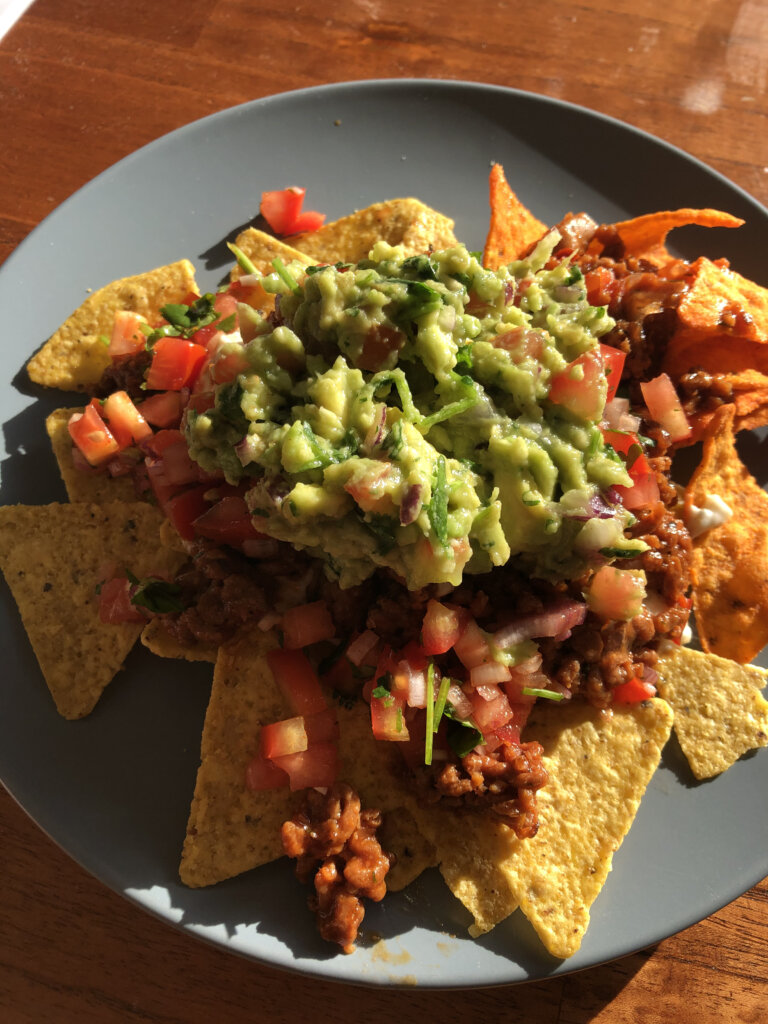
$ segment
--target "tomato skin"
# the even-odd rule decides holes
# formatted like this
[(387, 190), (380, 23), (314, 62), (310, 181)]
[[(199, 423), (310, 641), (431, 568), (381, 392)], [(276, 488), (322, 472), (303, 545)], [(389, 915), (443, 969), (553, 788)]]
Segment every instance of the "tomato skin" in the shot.
[(585, 596), (588, 606), (595, 614), (607, 620), (616, 620), (627, 621), (633, 618), (640, 612), (646, 592), (644, 573), (628, 569), (622, 569), (607, 565), (600, 568), (592, 578)]
[(293, 227), (301, 212), (306, 189), (297, 187), (289, 187), (284, 189), (267, 191), (262, 193), (260, 208), (260, 212), (269, 225), (276, 233), (285, 235), (295, 233)]
[(597, 351), (589, 351), (584, 353), (559, 372), (552, 375), (548, 399), (554, 404), (562, 407), (577, 417), (595, 422), (601, 417), (605, 402), (604, 384), (605, 380), (602, 356)]
[(324, 711), (327, 706), (318, 678), (305, 654), (300, 650), (273, 649), (267, 653), (266, 658), (276, 683), (294, 712), (301, 715), (308, 715)]
[(289, 776), (284, 770), (259, 754), (251, 760), (246, 770), (246, 786), (253, 791), (259, 791), (280, 788), (287, 788), (289, 784)]
[(147, 319), (140, 314), (122, 310), (115, 311), (114, 324), (109, 346), (109, 354), (112, 359), (133, 355), (145, 349), (146, 338), (140, 328), (140, 324), (147, 324)]
[(91, 466), (100, 466), (120, 450), (120, 445), (108, 428), (99, 410), (99, 403), (94, 399), (84, 409), (82, 414), (75, 414), (69, 419), (68, 430), (74, 443)]
[(513, 715), (513, 711), (505, 694), (500, 689), (498, 695), (490, 700), (486, 700), (483, 696), (476, 692), (467, 694), (472, 705), (472, 718), (479, 730), (483, 733), (496, 731), (509, 722)]
[(455, 653), (464, 666), (470, 669), (491, 659), (491, 654), (486, 633), (481, 629), (473, 618), (469, 618), (462, 631), (459, 638), (453, 645)]
[(640, 384), (642, 393), (652, 419), (659, 423), (668, 434), (672, 442), (677, 442), (688, 439), (692, 433), (692, 428), (682, 407), (674, 385), (666, 373), (662, 373), (651, 381)]
[(615, 687), (611, 690), (613, 703), (637, 703), (654, 697), (656, 693), (656, 689), (653, 684), (644, 682), (637, 678), (633, 678)]
[(372, 731), (377, 740), (396, 742), (407, 742), (410, 737), (405, 718), (405, 711), (406, 699), (404, 694), (396, 693), (390, 693), (384, 696), (375, 696), (371, 694), (370, 702)]
[(317, 743), (309, 747), (305, 751), (275, 758), (271, 762), (288, 774), (291, 792), (311, 787), (330, 787), (336, 780), (338, 773), (338, 752), (335, 743)]
[(626, 354), (617, 348), (600, 342), (599, 347), (602, 356), (607, 382), (607, 390), (606, 403), (612, 401), (616, 394), (621, 378), (626, 358)]
[(636, 434), (603, 428), (602, 432), (605, 444), (609, 445), (617, 452), (627, 457), (631, 454), (631, 449), (637, 449), (631, 459), (627, 459), (627, 470), (633, 482), (632, 486), (615, 485), (614, 489), (619, 495), (625, 507), (630, 510), (643, 508), (661, 499), (656, 476), (646, 456), (642, 451)]
[(456, 644), (463, 630), (466, 620), (466, 613), (459, 609), (449, 607), (432, 598), (428, 603), (422, 626), (422, 647), (425, 655), (436, 655), (446, 653)]
[(335, 626), (325, 601), (317, 601), (288, 609), (284, 614), (282, 621), (282, 627), (284, 635), (284, 645), (286, 649), (298, 649), (321, 641), (330, 639), (335, 636)]
[(292, 718), (269, 724), (263, 726), (260, 734), (261, 749), (263, 756), (268, 759), (302, 752), (308, 748), (308, 738), (303, 716), (297, 716)]
[(392, 355), (397, 353), (405, 344), (406, 338), (402, 331), (387, 325), (374, 325), (366, 334), (361, 352), (356, 361), (357, 367), (364, 370), (375, 372), (381, 369), (385, 365)]
[(187, 540), (193, 540), (195, 536), (194, 521), (198, 519), (209, 506), (204, 494), (210, 489), (210, 485), (204, 484), (184, 490), (161, 502), (163, 511), (182, 539)]
[(152, 361), (146, 379), (147, 389), (163, 391), (179, 391), (193, 382), (207, 354), (206, 348), (191, 341), (177, 337), (166, 337), (159, 340), (154, 344)]
[(98, 608), (100, 621), (107, 624), (138, 623), (146, 623), (147, 619), (140, 609), (134, 606), (130, 600), (131, 583), (126, 577), (114, 577), (101, 585), (98, 597)]
[(257, 539), (262, 535), (255, 529), (249, 510), (243, 498), (236, 495), (227, 495), (206, 509), (200, 517), (193, 524), (196, 535), (217, 541), (240, 549), (245, 541)]
[(121, 448), (129, 447), (133, 442), (139, 443), (152, 436), (153, 431), (142, 414), (125, 391), (121, 390), (110, 394), (104, 402), (102, 409), (110, 429)]
[(148, 397), (137, 406), (138, 410), (147, 422), (156, 427), (163, 428), (179, 427), (184, 407), (184, 395), (177, 391), (166, 391)]

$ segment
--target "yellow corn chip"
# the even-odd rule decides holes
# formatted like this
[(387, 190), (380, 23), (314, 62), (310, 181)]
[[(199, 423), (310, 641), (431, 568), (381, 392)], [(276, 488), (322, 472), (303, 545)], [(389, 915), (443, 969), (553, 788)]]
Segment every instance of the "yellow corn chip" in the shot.
[[(249, 227), (236, 238), (236, 246), (251, 260), (258, 272), (265, 275), (273, 272), (272, 261), (278, 258), (285, 264), (298, 261), (302, 266), (306, 266), (312, 262), (304, 253), (253, 227)], [(240, 286), (234, 293), (239, 300), (265, 313), (275, 308), (275, 295), (267, 293), (259, 283)], [(239, 281), (244, 272), (237, 263), (230, 273), (230, 281)]]
[(282, 856), (281, 825), (290, 815), (298, 796), (286, 788), (253, 792), (247, 788), (245, 779), (248, 763), (258, 753), (261, 726), (287, 717), (288, 712), (266, 661), (266, 653), (278, 644), (273, 633), (265, 633), (224, 645), (219, 652), (202, 737), (201, 758), (180, 866), (180, 880), (192, 887), (211, 885)]
[(656, 699), (633, 705), (617, 706), (607, 715), (577, 701), (561, 708), (535, 710), (526, 733), (526, 740), (537, 739), (544, 747), (549, 783), (538, 793), (540, 828), (535, 838), (518, 842), (513, 855), (501, 865), (522, 909), (550, 954), (563, 959), (577, 952), (589, 922), (589, 909), (602, 888), (611, 866), (613, 856), (631, 826), (646, 788), (657, 767), (672, 726), (673, 712), (664, 701)]
[(70, 505), (8, 506), (0, 507), (0, 566), (16, 601), (25, 628), (57, 708), (64, 717), (72, 719), (88, 715), (132, 648), (142, 628), (141, 624), (108, 625), (100, 622), (96, 587), (104, 578), (105, 566), (129, 570), (139, 577), (170, 574), (178, 566), (178, 556), (162, 547), (158, 539), (161, 514), (146, 503), (98, 505), (79, 503)]
[(703, 507), (710, 495), (718, 495), (735, 512), (731, 518), (695, 539), (693, 548), (694, 612), (700, 640), (705, 650), (744, 664), (750, 662), (768, 642), (768, 496), (743, 465), (736, 450), (733, 431), (734, 405), (727, 405), (718, 410), (708, 426), (704, 442), (702, 459), (686, 490), (686, 510), (692, 506)]
[(142, 644), (157, 656), (165, 658), (208, 662), (212, 664), (216, 662), (219, 648), (206, 644), (196, 644), (184, 645), (172, 636), (165, 629), (161, 618), (153, 618), (143, 629), (140, 637)]
[(157, 318), (160, 308), (168, 303), (181, 303), (190, 292), (197, 291), (192, 264), (186, 259), (143, 274), (114, 281), (91, 294), (31, 359), (28, 364), (29, 377), (36, 383), (65, 390), (86, 391), (97, 383), (111, 361), (103, 337), (111, 337), (115, 311), (124, 310), (139, 313), (151, 321)]
[(755, 666), (739, 664), (729, 660), (683, 647), (677, 647), (660, 657), (658, 664), (659, 692), (671, 705), (675, 714), (675, 732), (696, 779), (708, 778), (724, 771), (748, 750), (768, 745), (768, 703), (759, 692), (768, 682), (767, 671)]
[(447, 248), (456, 244), (453, 221), (414, 198), (404, 198), (378, 203), (322, 227), (316, 231), (287, 239), (288, 244), (297, 247), (314, 263), (357, 262), (365, 258), (377, 241), (383, 240), (392, 245), (402, 245), (407, 256)]
[(46, 418), (46, 428), (70, 502), (90, 502), (98, 504), (109, 502), (122, 502), (129, 503), (137, 500), (131, 476), (112, 477), (108, 472), (84, 471), (75, 467), (72, 456), (72, 441), (68, 428), (69, 419), (75, 413), (82, 412), (82, 408), (57, 409)]
[(394, 862), (386, 876), (387, 890), (393, 892), (402, 890), (413, 881), (426, 869), (437, 864), (435, 847), (423, 834), (412, 814), (406, 809), (402, 807), (384, 814), (381, 828), (377, 834), (383, 850), (389, 854), (394, 854)]

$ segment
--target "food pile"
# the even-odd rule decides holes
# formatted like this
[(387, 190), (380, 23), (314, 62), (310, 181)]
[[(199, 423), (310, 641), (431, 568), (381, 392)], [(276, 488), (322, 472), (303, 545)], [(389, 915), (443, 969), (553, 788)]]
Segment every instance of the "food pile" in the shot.
[[(200, 294), (188, 261), (116, 282), (92, 294), (28, 363), (34, 383), (92, 395), (87, 405), (57, 410), (46, 423), (71, 503), (0, 509), (0, 561), (57, 707), (69, 719), (89, 713), (137, 639), (161, 657), (213, 662), (213, 683), (180, 872), (187, 885), (207, 886), (286, 854), (295, 860), (323, 936), (351, 953), (368, 899), (379, 900), (434, 864), (473, 916), (472, 935), (484, 933), (520, 906), (553, 956), (572, 956), (673, 726), (696, 778), (710, 778), (768, 739), (764, 672), (748, 664), (768, 641), (768, 498), (738, 459), (735, 432), (768, 423), (768, 293), (718, 261), (677, 259), (665, 248), (668, 231), (686, 224), (735, 229), (741, 221), (713, 210), (677, 210), (604, 226), (580, 212), (549, 228), (522, 205), (496, 164), (490, 175), (491, 221), (484, 253), (471, 252), (455, 238), (451, 220), (413, 199), (384, 202), (330, 224), (302, 209), (303, 189), (265, 194), (262, 210), (281, 239), (252, 227), (235, 239), (231, 278), (218, 292)], [(675, 450), (702, 441), (700, 466), (684, 490), (669, 475)], [(702, 650), (688, 647), (692, 611)]]

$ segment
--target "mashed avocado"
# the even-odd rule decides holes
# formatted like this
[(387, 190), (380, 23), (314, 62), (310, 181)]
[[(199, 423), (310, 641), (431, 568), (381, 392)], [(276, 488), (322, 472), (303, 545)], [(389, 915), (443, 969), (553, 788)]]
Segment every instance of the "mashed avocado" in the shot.
[(497, 271), (486, 270), (464, 246), (405, 259), (401, 250), (380, 242), (360, 264), (310, 267), (282, 266), (261, 281), (266, 290), (279, 293), (278, 315), (267, 318), (241, 305), (239, 333), (221, 336), (213, 373), (220, 380), (229, 364), (247, 368), (216, 389), (216, 407), (200, 414), (188, 409), (186, 431), (191, 454), (207, 471), (221, 468), (232, 485), (248, 481), (247, 501), (259, 531), (315, 553), (344, 588), (362, 581), (378, 567), (389, 567), (413, 589), (432, 583), (459, 584), (464, 572), (484, 572), (513, 558), (534, 576), (570, 578), (592, 564), (641, 549), (623, 535), (632, 516), (604, 495), (613, 484), (631, 484), (622, 461), (604, 446), (600, 426), (607, 388), (597, 339), (614, 325), (603, 309), (588, 305), (580, 270), (551, 255), (559, 236), (552, 231), (527, 259)]

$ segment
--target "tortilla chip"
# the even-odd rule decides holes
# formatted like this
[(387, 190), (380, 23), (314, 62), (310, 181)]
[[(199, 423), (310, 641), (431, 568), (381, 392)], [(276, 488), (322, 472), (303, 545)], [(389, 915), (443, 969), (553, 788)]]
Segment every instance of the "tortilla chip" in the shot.
[(71, 416), (82, 411), (82, 407), (57, 409), (46, 418), (46, 427), (52, 447), (70, 502), (89, 502), (100, 504), (111, 502), (120, 502), (129, 503), (137, 500), (132, 478), (128, 476), (113, 477), (108, 472), (95, 469), (87, 471), (76, 468), (72, 458), (73, 444), (68, 428), (68, 423)]
[(394, 891), (404, 887), (425, 869), (436, 863), (434, 846), (424, 835), (418, 824), (420, 820), (410, 784), (404, 772), (405, 765), (397, 743), (377, 741), (372, 737), (369, 705), (363, 701), (357, 701), (347, 706), (338, 706), (337, 711), (340, 732), (339, 751), (341, 764), (339, 777), (353, 787), (360, 797), (362, 809), (378, 809), (384, 814), (381, 835), (382, 847), (386, 852), (395, 854), (397, 859), (387, 878), (387, 887)]
[(535, 708), (524, 738), (542, 743), (549, 782), (538, 793), (540, 828), (535, 838), (518, 841), (510, 829), (480, 817), (437, 808), (416, 816), (419, 824), (436, 846), (442, 873), (453, 894), (466, 906), (475, 919), (469, 933), (475, 936), (488, 931), (519, 905), (551, 955), (565, 959), (577, 951), (589, 922), (589, 909), (605, 882), (614, 854), (627, 834), (671, 730), (673, 714), (666, 702), (657, 699), (618, 707), (606, 714), (581, 701), (557, 708)]
[(145, 273), (113, 282), (91, 294), (31, 359), (28, 364), (29, 376), (33, 382), (46, 386), (75, 391), (87, 391), (97, 383), (110, 363), (108, 348), (102, 339), (111, 337), (115, 311), (127, 310), (141, 314), (151, 321), (158, 317), (160, 308), (167, 303), (180, 303), (190, 292), (197, 291), (192, 264), (186, 259)]
[(36, 506), (5, 506), (0, 509), (0, 565), (21, 613), (22, 621), (60, 715), (73, 720), (89, 713), (117, 671), (141, 632), (141, 624), (108, 625), (100, 622), (96, 587), (103, 578), (105, 565), (130, 569), (137, 577), (174, 572), (179, 558), (161, 546), (158, 537), (161, 514), (146, 503), (76, 504)]
[(759, 693), (768, 681), (768, 673), (763, 669), (749, 665), (741, 665), (732, 661), (684, 647), (674, 647), (658, 660), (659, 692), (671, 705), (675, 714), (674, 728), (682, 749), (696, 778), (705, 779), (723, 772), (744, 754), (753, 749), (768, 745), (768, 703)]
[[(745, 370), (737, 374), (723, 374), (721, 380), (722, 387), (731, 393), (731, 401), (734, 407), (734, 419), (733, 428), (735, 433), (745, 430), (755, 429), (768, 423), (768, 375), (752, 370)], [(696, 412), (688, 415), (693, 428), (693, 433), (690, 443), (701, 440), (717, 410), (702, 412)]]
[(686, 488), (686, 510), (695, 505), (702, 508), (710, 495), (716, 494), (736, 513), (728, 520), (696, 538), (693, 545), (694, 611), (699, 637), (704, 650), (743, 664), (751, 661), (768, 642), (768, 496), (743, 465), (736, 451), (733, 429), (734, 407), (728, 404), (717, 411), (709, 424), (704, 442), (702, 459)]
[(607, 715), (575, 700), (568, 707), (534, 710), (525, 738), (542, 742), (549, 782), (539, 793), (540, 828), (535, 838), (518, 843), (513, 854), (502, 866), (525, 914), (550, 954), (563, 959), (577, 952), (589, 922), (589, 910), (610, 872), (613, 855), (629, 830), (647, 786), (658, 765), (673, 724), (673, 711), (663, 700), (655, 699), (634, 705), (616, 706)]
[[(259, 273), (267, 275), (273, 272), (272, 261), (278, 258), (285, 264), (298, 261), (304, 267), (312, 262), (305, 254), (268, 234), (250, 226), (238, 236), (235, 244), (251, 261)], [(248, 285), (247, 291), (238, 297), (249, 305), (266, 313), (275, 308), (275, 295), (267, 293), (260, 284)], [(236, 263), (230, 274), (230, 281), (237, 281), (242, 277), (244, 272)]]
[(313, 232), (287, 239), (288, 244), (297, 247), (315, 263), (356, 262), (366, 258), (376, 242), (380, 240), (403, 247), (406, 255), (414, 255), (455, 246), (458, 242), (453, 232), (454, 222), (448, 218), (414, 198), (403, 198), (375, 204), (328, 224)]
[(726, 262), (700, 258), (693, 263), (685, 277), (687, 289), (678, 306), (678, 326), (667, 345), (663, 368), (675, 380), (692, 369), (699, 367), (712, 373), (740, 374), (751, 370), (768, 375), (768, 290), (743, 277), (728, 267)]
[(517, 892), (504, 868), (520, 842), (510, 828), (486, 816), (437, 806), (428, 808), (422, 807), (417, 810), (418, 826), (435, 847), (440, 871), (450, 891), (472, 915), (473, 923), (469, 929), (470, 936), (476, 937), (486, 933), (511, 914), (518, 906)]
[(612, 225), (623, 242), (626, 256), (641, 258), (658, 266), (663, 266), (673, 260), (665, 245), (668, 233), (674, 228), (689, 225), (736, 228), (744, 224), (743, 220), (724, 212), (712, 209), (681, 208), (677, 210), (656, 212), (616, 223)]
[(490, 224), (483, 255), (483, 266), (493, 269), (498, 269), (526, 255), (530, 249), (548, 230), (547, 225), (537, 219), (521, 202), (508, 185), (501, 164), (494, 164), (491, 169), (489, 181), (491, 213)]
[(253, 792), (245, 785), (245, 773), (250, 760), (259, 752), (261, 725), (285, 719), (288, 712), (266, 660), (266, 653), (277, 646), (275, 634), (270, 632), (235, 641), (220, 648), (202, 736), (201, 757), (180, 865), (180, 879), (190, 887), (208, 886), (283, 856), (281, 825), (290, 815), (299, 795), (286, 788)]
[(219, 647), (206, 644), (195, 644), (185, 645), (169, 634), (165, 629), (162, 619), (154, 617), (143, 629), (140, 637), (142, 644), (157, 656), (165, 658), (208, 662), (212, 664), (216, 663)]

